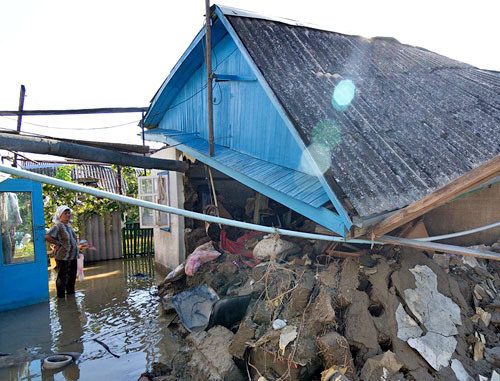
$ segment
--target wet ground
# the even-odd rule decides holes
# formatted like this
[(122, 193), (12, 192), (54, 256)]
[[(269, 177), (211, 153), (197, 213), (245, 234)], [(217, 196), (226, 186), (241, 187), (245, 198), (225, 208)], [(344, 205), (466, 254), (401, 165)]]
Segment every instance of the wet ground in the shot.
[[(89, 264), (85, 269), (85, 280), (77, 283), (77, 291), (74, 296), (58, 299), (55, 294), (54, 276), (49, 273), (50, 302), (0, 313), (0, 380), (137, 380), (141, 373), (151, 369), (152, 364), (158, 361), (169, 364), (180, 349), (177, 339), (165, 326), (155, 293), (157, 281), (154, 274), (151, 260), (143, 258), (131, 260), (116, 260)], [(41, 364), (45, 355), (58, 352), (77, 352), (82, 354), (77, 361), (58, 372), (42, 370)], [(109, 347), (108, 351), (99, 341)]]

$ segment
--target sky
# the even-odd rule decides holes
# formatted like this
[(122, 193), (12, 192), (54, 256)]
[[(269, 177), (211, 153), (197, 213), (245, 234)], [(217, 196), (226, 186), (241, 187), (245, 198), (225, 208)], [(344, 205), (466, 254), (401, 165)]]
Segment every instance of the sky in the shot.
[[(204, 0), (171, 1), (167, 0), (71, 0), (0, 0), (0, 110), (18, 110), (20, 84), (26, 85), (25, 110), (112, 107), (147, 107), (151, 99), (204, 23)], [(297, 1), (289, 0), (224, 0), (221, 4), (269, 15), (293, 19), (322, 26), (341, 33), (360, 35), (367, 37), (382, 36), (393, 37), (404, 43), (419, 46), (484, 69), (500, 71), (500, 24), (497, 19), (500, 12), (500, 2), (496, 0), (461, 1), (435, 0), (404, 1), (320, 0)], [(101, 141), (141, 144), (138, 123), (141, 115), (136, 113), (83, 116), (24, 116), (22, 130), (49, 136)], [(16, 129), (16, 117), (0, 117), (0, 129)], [(102, 129), (123, 124), (127, 125)]]

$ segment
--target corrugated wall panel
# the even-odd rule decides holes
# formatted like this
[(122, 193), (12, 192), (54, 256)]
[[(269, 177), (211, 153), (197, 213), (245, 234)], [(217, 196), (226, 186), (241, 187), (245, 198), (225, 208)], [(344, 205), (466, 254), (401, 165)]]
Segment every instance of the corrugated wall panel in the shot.
[(85, 221), (85, 239), (92, 243), (97, 250), (87, 250), (85, 254), (85, 261), (98, 261), (121, 258), (122, 257), (121, 236), (121, 220), (119, 212), (114, 212), (103, 217), (99, 216), (92, 216)]

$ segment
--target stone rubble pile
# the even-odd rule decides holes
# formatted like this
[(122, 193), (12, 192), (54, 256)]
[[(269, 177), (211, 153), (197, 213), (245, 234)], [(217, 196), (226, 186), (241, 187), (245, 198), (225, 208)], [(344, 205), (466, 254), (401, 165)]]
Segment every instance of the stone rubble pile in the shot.
[[(168, 374), (148, 378), (156, 381), (176, 379), (191, 380), (354, 380), (500, 380), (500, 263), (445, 254), (426, 253), (415, 249), (388, 247), (378, 247), (357, 259), (332, 257), (324, 254), (321, 245), (305, 240), (261, 236), (252, 243), (258, 247), (259, 264), (253, 267), (237, 255), (224, 253), (212, 261), (202, 264), (194, 275), (159, 284), (158, 291), (170, 329), (185, 340), (185, 351), (170, 363)], [(171, 297), (199, 285), (209, 285), (221, 299), (239, 295), (251, 295), (251, 301), (242, 320), (232, 327), (215, 326), (202, 332), (188, 332), (179, 321), (171, 302)], [(487, 250), (500, 250), (498, 245)]]

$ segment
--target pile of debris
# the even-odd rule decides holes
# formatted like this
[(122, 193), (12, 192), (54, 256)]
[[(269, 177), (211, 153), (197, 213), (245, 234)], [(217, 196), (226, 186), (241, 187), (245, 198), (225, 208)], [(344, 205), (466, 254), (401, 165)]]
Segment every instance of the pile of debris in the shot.
[[(159, 287), (158, 292), (172, 329), (185, 339), (187, 349), (170, 365), (168, 374), (151, 378), (155, 380), (192, 379), (227, 380), (458, 380), (500, 380), (500, 262), (443, 254), (426, 253), (415, 249), (376, 246), (369, 252), (325, 250), (325, 243), (254, 234), (242, 240), (207, 243), (193, 252), (184, 265), (173, 271)], [(189, 300), (189, 291), (201, 288), (214, 296), (205, 315), (206, 323), (193, 329), (186, 327), (186, 314), (204, 314), (196, 307), (179, 309), (180, 301)], [(495, 244), (489, 250), (500, 251), (500, 245)], [(207, 240), (199, 234), (202, 243)]]

